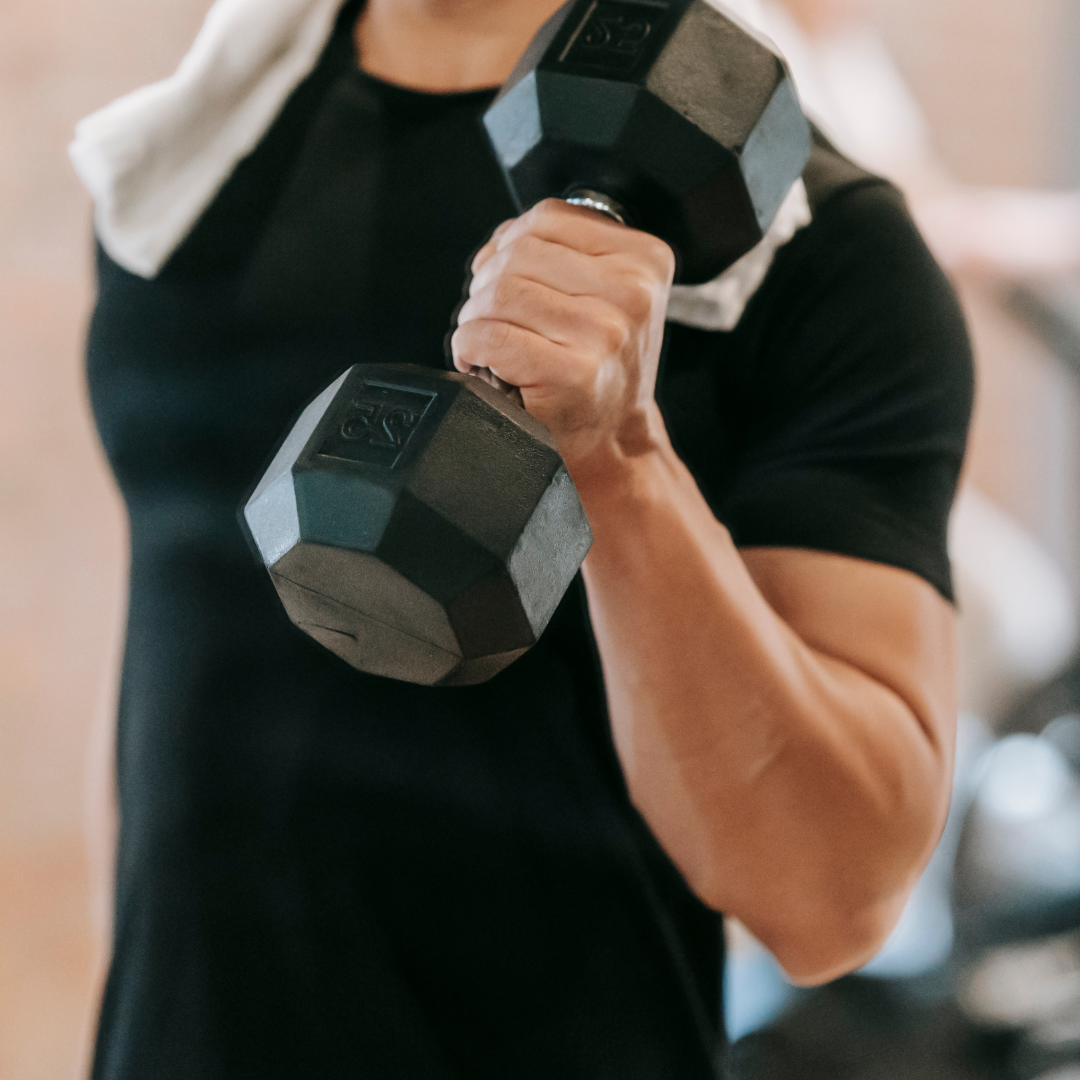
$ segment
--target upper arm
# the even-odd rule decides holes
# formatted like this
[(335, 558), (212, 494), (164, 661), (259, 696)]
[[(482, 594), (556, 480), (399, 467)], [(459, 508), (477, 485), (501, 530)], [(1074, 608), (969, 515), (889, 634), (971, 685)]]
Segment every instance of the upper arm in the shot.
[(951, 288), (926, 249), (895, 190), (877, 184), (837, 196), (780, 254), (736, 330), (729, 335), (673, 330), (663, 388), (665, 410), (676, 448), (695, 476), (706, 499), (740, 548), (774, 547), (828, 552), (910, 571), (951, 600), (951, 581), (946, 546), (947, 522), (962, 464), (973, 393), (973, 367), (964, 319)]
[[(841, 957), (851, 958), (891, 925), (917, 872), (930, 856), (947, 814), (955, 725), (955, 667), (947, 524), (962, 464), (973, 393), (972, 356), (960, 307), (894, 191), (878, 184), (839, 195), (782, 250), (736, 329), (728, 335), (672, 330), (661, 400), (673, 441), (717, 519), (727, 528), (761, 596), (814, 657), (812, 686), (798, 685), (796, 699), (818, 718), (807, 730), (822, 734), (827, 753), (802, 777), (807, 747), (799, 742), (791, 772), (776, 769), (784, 790), (805, 780), (818, 817), (804, 830), (784, 819), (774, 837), (795, 865), (827, 868), (828, 880), (815, 880), (801, 914), (769, 909), (770, 879), (738, 915), (797, 970), (814, 978)], [(843, 762), (823, 791), (820, 761)], [(752, 920), (763, 904), (775, 917), (775, 925)], [(835, 956), (823, 939), (839, 941)]]
[(740, 553), (759, 591), (781, 619), (815, 652), (852, 667), (889, 689), (909, 707), (943, 766), (951, 773), (956, 711), (956, 664), (955, 615), (953, 607), (927, 581), (910, 572), (864, 560), (822, 552), (789, 548), (748, 548)]
[(827, 208), (803, 251), (790, 250), (788, 263), (778, 266), (781, 287), (792, 302), (758, 339), (764, 344), (747, 387), (757, 407), (743, 439), (735, 468), (714, 501), (762, 595), (802, 640), (816, 652), (854, 668), (893, 692), (907, 706), (950, 775), (956, 704), (955, 630), (947, 547), (948, 520), (963, 459), (973, 394), (972, 360), (963, 317), (950, 286), (925, 247), (895, 190), (878, 187), (855, 190)]

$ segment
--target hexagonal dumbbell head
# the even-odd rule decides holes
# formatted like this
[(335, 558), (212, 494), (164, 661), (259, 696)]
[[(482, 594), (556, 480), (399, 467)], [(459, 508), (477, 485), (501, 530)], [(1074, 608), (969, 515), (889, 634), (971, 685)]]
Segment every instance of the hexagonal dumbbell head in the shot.
[(291, 620), (360, 671), (427, 685), (464, 685), (487, 680), (536, 643), (590, 547), (592, 536), (574, 486), (545, 426), (478, 378), (402, 365), (358, 365), (348, 370), (303, 412), (246, 505), (244, 516)]
[(810, 132), (784, 63), (765, 42), (732, 16), (701, 0), (571, 0), (541, 28), (483, 120), (520, 208), (582, 189), (596, 189), (627, 209), (627, 222), (663, 238), (678, 253), (680, 282), (701, 282), (716, 276), (759, 242), (810, 155)]

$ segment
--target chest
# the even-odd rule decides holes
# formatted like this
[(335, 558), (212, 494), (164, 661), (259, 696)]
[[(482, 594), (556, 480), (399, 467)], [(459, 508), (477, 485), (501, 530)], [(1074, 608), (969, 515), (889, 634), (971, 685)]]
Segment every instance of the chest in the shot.
[[(356, 363), (404, 363), (443, 367), (446, 335), (462, 294), (466, 265), (496, 225), (516, 212), (480, 125), (491, 94), (425, 95), (380, 83), (343, 65), (316, 102), (299, 111), (292, 102), (254, 153), (239, 166), (188, 239), (156, 279), (144, 282), (101, 256), (99, 301), (90, 335), (89, 378), (99, 429), (122, 488), (177, 486), (214, 489), (239, 501), (303, 406), (346, 367)], [(724, 472), (723, 431), (708, 403), (732, 397), (716, 391), (731, 369), (715, 354), (720, 335), (672, 328), (661, 391), (675, 435), (707, 470)]]

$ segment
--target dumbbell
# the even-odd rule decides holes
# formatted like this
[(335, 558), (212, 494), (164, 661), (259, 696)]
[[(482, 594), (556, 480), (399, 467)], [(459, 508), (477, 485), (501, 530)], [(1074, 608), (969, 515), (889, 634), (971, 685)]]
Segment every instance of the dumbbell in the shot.
[(484, 124), (520, 211), (551, 195), (568, 197), (664, 239), (677, 255), (677, 280), (686, 285), (711, 280), (760, 241), (811, 152), (810, 131), (784, 64), (768, 45), (730, 14), (701, 0), (580, 0), (560, 8), (540, 29), (484, 117)]
[[(247, 524), (291, 621), (350, 664), (368, 673), (426, 685), (469, 685), (490, 679), (536, 643), (579, 569), (593, 539), (577, 493), (547, 429), (501, 391), (479, 378), (417, 366), (355, 364), (304, 410), (243, 509)], [(546, 197), (562, 197), (659, 236), (676, 251), (678, 281), (709, 281), (759, 242), (810, 153), (810, 134), (784, 64), (770, 47), (730, 15), (700, 0), (571, 0), (542, 26), (483, 119), (490, 141), (520, 210)]]

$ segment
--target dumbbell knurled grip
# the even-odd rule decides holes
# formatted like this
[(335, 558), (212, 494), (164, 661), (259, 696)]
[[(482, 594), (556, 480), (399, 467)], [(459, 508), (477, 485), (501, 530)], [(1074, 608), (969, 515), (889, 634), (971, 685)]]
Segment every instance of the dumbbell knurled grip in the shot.
[(599, 212), (622, 225), (626, 225), (626, 213), (624, 207), (615, 200), (601, 192), (592, 189), (580, 188), (574, 190), (565, 197), (565, 201), (573, 205), (582, 206)]

